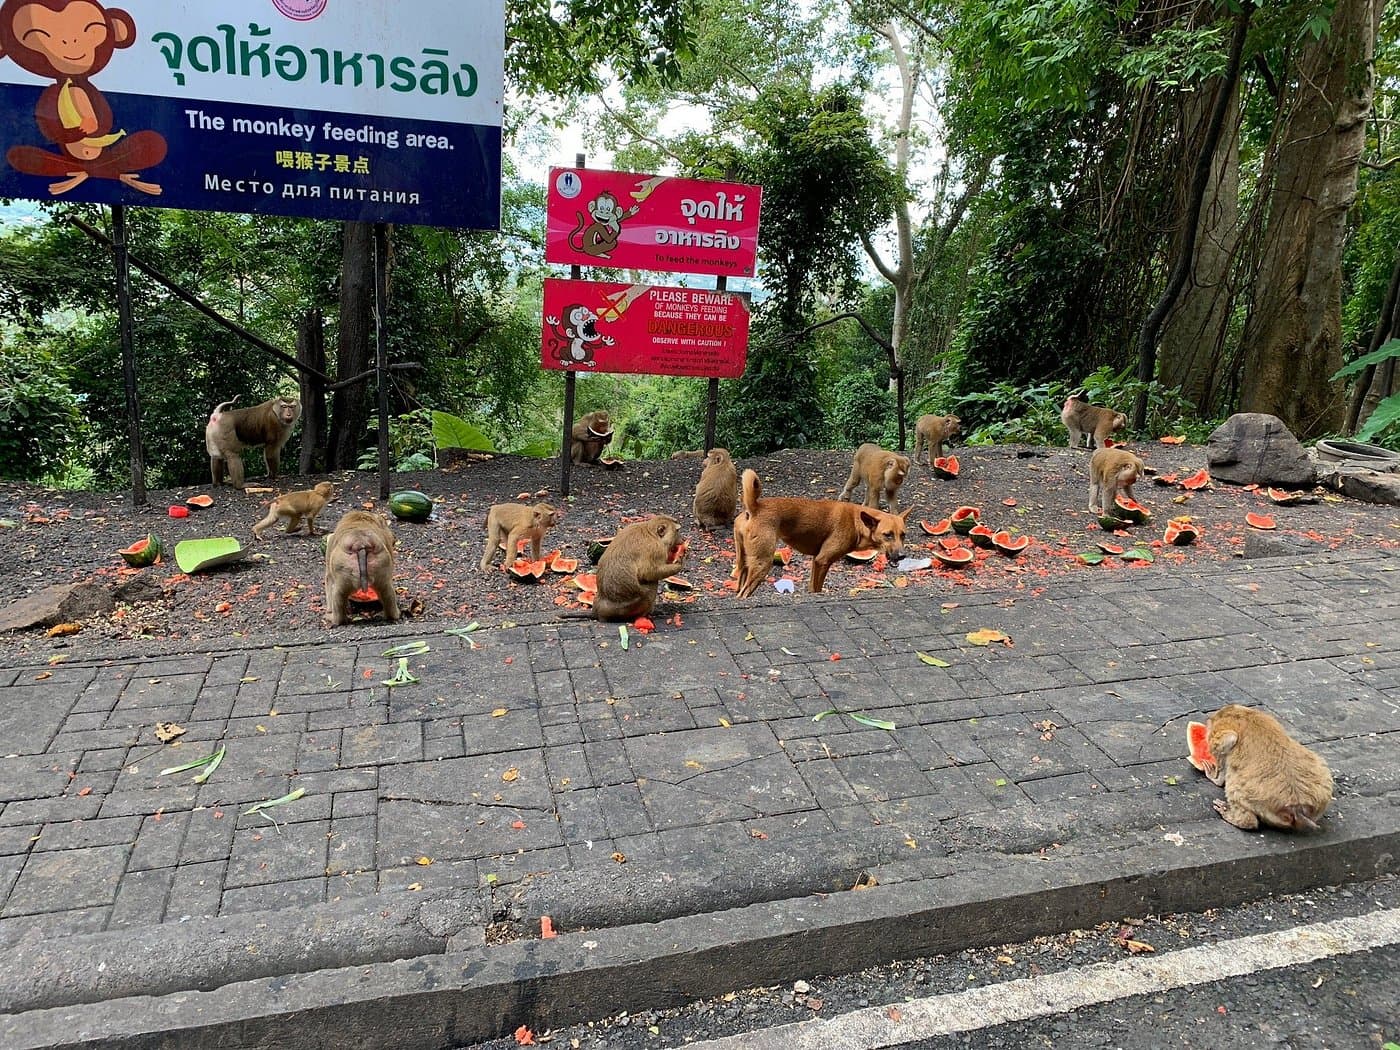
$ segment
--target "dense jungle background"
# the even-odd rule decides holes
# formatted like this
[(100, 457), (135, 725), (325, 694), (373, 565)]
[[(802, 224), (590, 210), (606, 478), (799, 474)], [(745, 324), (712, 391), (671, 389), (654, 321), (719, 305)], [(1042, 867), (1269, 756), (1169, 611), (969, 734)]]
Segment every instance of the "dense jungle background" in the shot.
[[(404, 470), (431, 464), (434, 410), (461, 418), (497, 449), (553, 454), (562, 422), (563, 378), (539, 368), (544, 166), (574, 161), (560, 150), (560, 129), (581, 129), (590, 165), (757, 182), (765, 189), (748, 372), (720, 389), (718, 441), (740, 457), (786, 447), (897, 443), (900, 385), (907, 424), (924, 411), (958, 412), (971, 442), (1062, 441), (1058, 404), (1074, 388), (1131, 413), (1136, 431), (1202, 437), (1233, 410), (1274, 412), (1303, 438), (1352, 433), (1396, 447), (1400, 432), (1393, 335), (1400, 277), (1400, 147), (1396, 134), (1398, 16), (1380, 0), (1291, 0), (1260, 5), (1229, 0), (689, 0), (570, 0), (544, 5), (508, 4), (508, 153), (500, 234), (397, 226), (390, 245), (389, 359), (422, 367), (394, 373), (392, 451)], [(103, 208), (49, 203), (0, 211), (0, 476), (66, 486), (119, 489), (128, 482), (127, 433), (110, 252), (77, 223), (109, 229)], [(370, 226), (143, 208), (130, 213), (132, 253), (207, 305), (284, 351), (323, 339), (329, 373), (354, 377), (372, 362), (372, 239)], [(295, 372), (195, 310), (163, 284), (135, 274), (134, 304), (148, 481), (156, 488), (208, 477), (201, 429), (211, 405), (239, 394), (246, 405), (298, 387)], [(593, 375), (580, 377), (578, 411), (612, 409), (623, 456), (654, 457), (703, 444), (704, 381)], [(359, 381), (328, 398), (329, 428), (302, 461), (308, 470), (355, 468), (375, 443), (372, 384)]]

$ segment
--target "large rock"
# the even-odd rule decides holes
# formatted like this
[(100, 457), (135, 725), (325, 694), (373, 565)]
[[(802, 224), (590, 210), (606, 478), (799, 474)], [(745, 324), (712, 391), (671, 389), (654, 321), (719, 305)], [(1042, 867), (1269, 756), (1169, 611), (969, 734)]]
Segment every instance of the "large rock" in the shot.
[(111, 611), (116, 606), (111, 587), (85, 582), (62, 585), (54, 585), (12, 603), (0, 612), (0, 631), (8, 631), (72, 621)]
[(1358, 471), (1341, 474), (1340, 485), (1341, 491), (1355, 499), (1378, 504), (1400, 506), (1400, 474), (1371, 471)]
[(1241, 484), (1258, 484), (1262, 486), (1309, 486), (1315, 482), (1316, 467), (1299, 441), (1276, 416), (1260, 413), (1239, 413), (1230, 417), (1210, 435), (1207, 445), (1207, 462), (1212, 479)]

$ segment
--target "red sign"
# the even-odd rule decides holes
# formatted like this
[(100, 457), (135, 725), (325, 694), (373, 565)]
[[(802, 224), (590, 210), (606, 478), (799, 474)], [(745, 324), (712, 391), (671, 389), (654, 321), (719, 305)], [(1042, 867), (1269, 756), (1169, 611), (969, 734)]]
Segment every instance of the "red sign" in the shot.
[(762, 187), (742, 184), (575, 168), (552, 168), (548, 179), (546, 261), (555, 263), (734, 276), (754, 276)]
[(741, 376), (745, 366), (750, 313), (742, 296), (730, 292), (663, 286), (548, 279), (544, 283), (543, 367), (559, 370), (728, 378)]

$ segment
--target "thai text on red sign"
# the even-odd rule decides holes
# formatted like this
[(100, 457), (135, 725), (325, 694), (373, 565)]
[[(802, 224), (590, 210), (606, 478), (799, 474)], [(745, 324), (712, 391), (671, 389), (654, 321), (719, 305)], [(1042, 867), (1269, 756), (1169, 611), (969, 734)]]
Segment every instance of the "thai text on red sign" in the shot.
[(546, 260), (556, 263), (735, 276), (754, 276), (762, 189), (753, 185), (579, 168), (551, 168), (548, 182)]
[(544, 283), (543, 367), (558, 370), (728, 378), (741, 376), (745, 366), (750, 315), (743, 297), (731, 292), (639, 284), (548, 279)]

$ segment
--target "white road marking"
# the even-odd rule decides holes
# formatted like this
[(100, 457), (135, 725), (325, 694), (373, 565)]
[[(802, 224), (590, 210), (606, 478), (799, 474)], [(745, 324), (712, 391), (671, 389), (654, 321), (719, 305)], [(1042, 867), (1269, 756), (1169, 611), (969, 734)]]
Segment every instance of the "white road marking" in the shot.
[[(863, 1009), (835, 1017), (809, 1020), (702, 1042), (684, 1044), (687, 1050), (876, 1050), (934, 1036), (965, 1032), (1036, 1018), (1061, 1014), (1083, 1007), (1287, 967), (1400, 943), (1400, 908), (1382, 911), (1149, 956), (1140, 956), (914, 1000)], [(891, 1007), (898, 1009), (899, 1022), (889, 1018)]]

